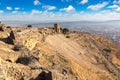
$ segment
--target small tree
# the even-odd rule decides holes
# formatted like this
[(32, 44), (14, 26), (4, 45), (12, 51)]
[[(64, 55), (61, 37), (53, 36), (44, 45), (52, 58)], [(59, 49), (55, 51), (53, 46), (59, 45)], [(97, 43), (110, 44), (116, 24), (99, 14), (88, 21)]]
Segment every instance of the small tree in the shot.
[(6, 28), (11, 28), (11, 26), (7, 26)]
[(21, 32), (21, 30), (17, 30), (17, 32)]
[(69, 34), (68, 36), (67, 34), (66, 38), (70, 38)]
[(69, 32), (69, 29), (67, 28), (63, 28), (62, 32), (63, 30), (63, 34), (65, 34)]
[(33, 26), (31, 25), (27, 25), (28, 28), (31, 28)]
[(62, 28), (59, 29), (62, 31)]

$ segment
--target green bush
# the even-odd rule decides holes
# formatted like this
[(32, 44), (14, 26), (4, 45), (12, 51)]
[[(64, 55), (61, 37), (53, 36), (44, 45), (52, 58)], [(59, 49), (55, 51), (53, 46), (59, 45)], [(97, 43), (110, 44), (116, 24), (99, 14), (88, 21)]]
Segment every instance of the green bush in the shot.
[(27, 27), (31, 28), (33, 26), (31, 25), (27, 25)]
[(11, 28), (11, 26), (7, 26), (6, 28)]
[(17, 32), (21, 32), (21, 30), (17, 30)]
[(66, 36), (66, 38), (70, 38), (70, 36)]
[(69, 29), (67, 28), (63, 28), (62, 32), (63, 30), (63, 34), (65, 34), (69, 32)]
[(62, 31), (62, 28), (59, 29)]

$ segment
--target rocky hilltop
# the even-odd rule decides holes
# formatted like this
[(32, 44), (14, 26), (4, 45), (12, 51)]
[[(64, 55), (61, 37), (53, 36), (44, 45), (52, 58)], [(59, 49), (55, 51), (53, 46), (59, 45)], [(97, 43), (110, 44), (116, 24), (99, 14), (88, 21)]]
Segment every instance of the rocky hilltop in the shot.
[(5, 26), (4, 24), (0, 24), (0, 80), (120, 80), (120, 46), (117, 45), (111, 41), (104, 37), (87, 33), (83, 32), (69, 32), (67, 31), (69, 30), (60, 28), (60, 25), (56, 24), (55, 24), (53, 28), (39, 28), (30, 26), (26, 27), (15, 27)]

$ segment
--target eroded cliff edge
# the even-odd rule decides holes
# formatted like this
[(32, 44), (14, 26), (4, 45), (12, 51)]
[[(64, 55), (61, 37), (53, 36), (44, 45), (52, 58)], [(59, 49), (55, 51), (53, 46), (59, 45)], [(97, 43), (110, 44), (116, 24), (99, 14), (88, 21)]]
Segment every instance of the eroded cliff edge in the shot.
[(111, 41), (101, 36), (97, 35), (93, 35), (88, 33), (78, 32), (72, 32), (65, 34), (60, 33), (60, 31), (56, 32), (54, 30), (56, 29), (52, 28), (40, 28), (34, 27), (30, 28), (16, 27), (9, 27), (2, 24), (1, 23), (0, 40), (0, 79), (5, 80), (119, 80), (120, 78), (120, 46), (117, 45)]

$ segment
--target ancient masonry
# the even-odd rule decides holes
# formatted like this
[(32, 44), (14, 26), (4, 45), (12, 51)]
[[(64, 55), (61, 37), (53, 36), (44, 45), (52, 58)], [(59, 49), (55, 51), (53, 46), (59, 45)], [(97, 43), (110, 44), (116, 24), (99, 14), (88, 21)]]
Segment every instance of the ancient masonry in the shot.
[(61, 28), (59, 24), (57, 23), (58, 24), (54, 24), (54, 28), (44, 28), (43, 32), (42, 30), (43, 37), (41, 41), (44, 42), (47, 35), (52, 34), (53, 36), (56, 32), (57, 34), (61, 33)]
[(14, 44), (16, 39), (15, 39), (17, 36), (10, 26), (5, 26), (5, 24), (0, 23), (0, 31), (3, 31), (7, 33), (8, 37), (5, 39), (4, 39), (6, 43), (13, 44)]
[(61, 33), (60, 26), (58, 23), (56, 24), (54, 24), (54, 29), (56, 32), (57, 33)]
[(0, 31), (4, 31), (3, 27), (6, 25), (0, 23)]

